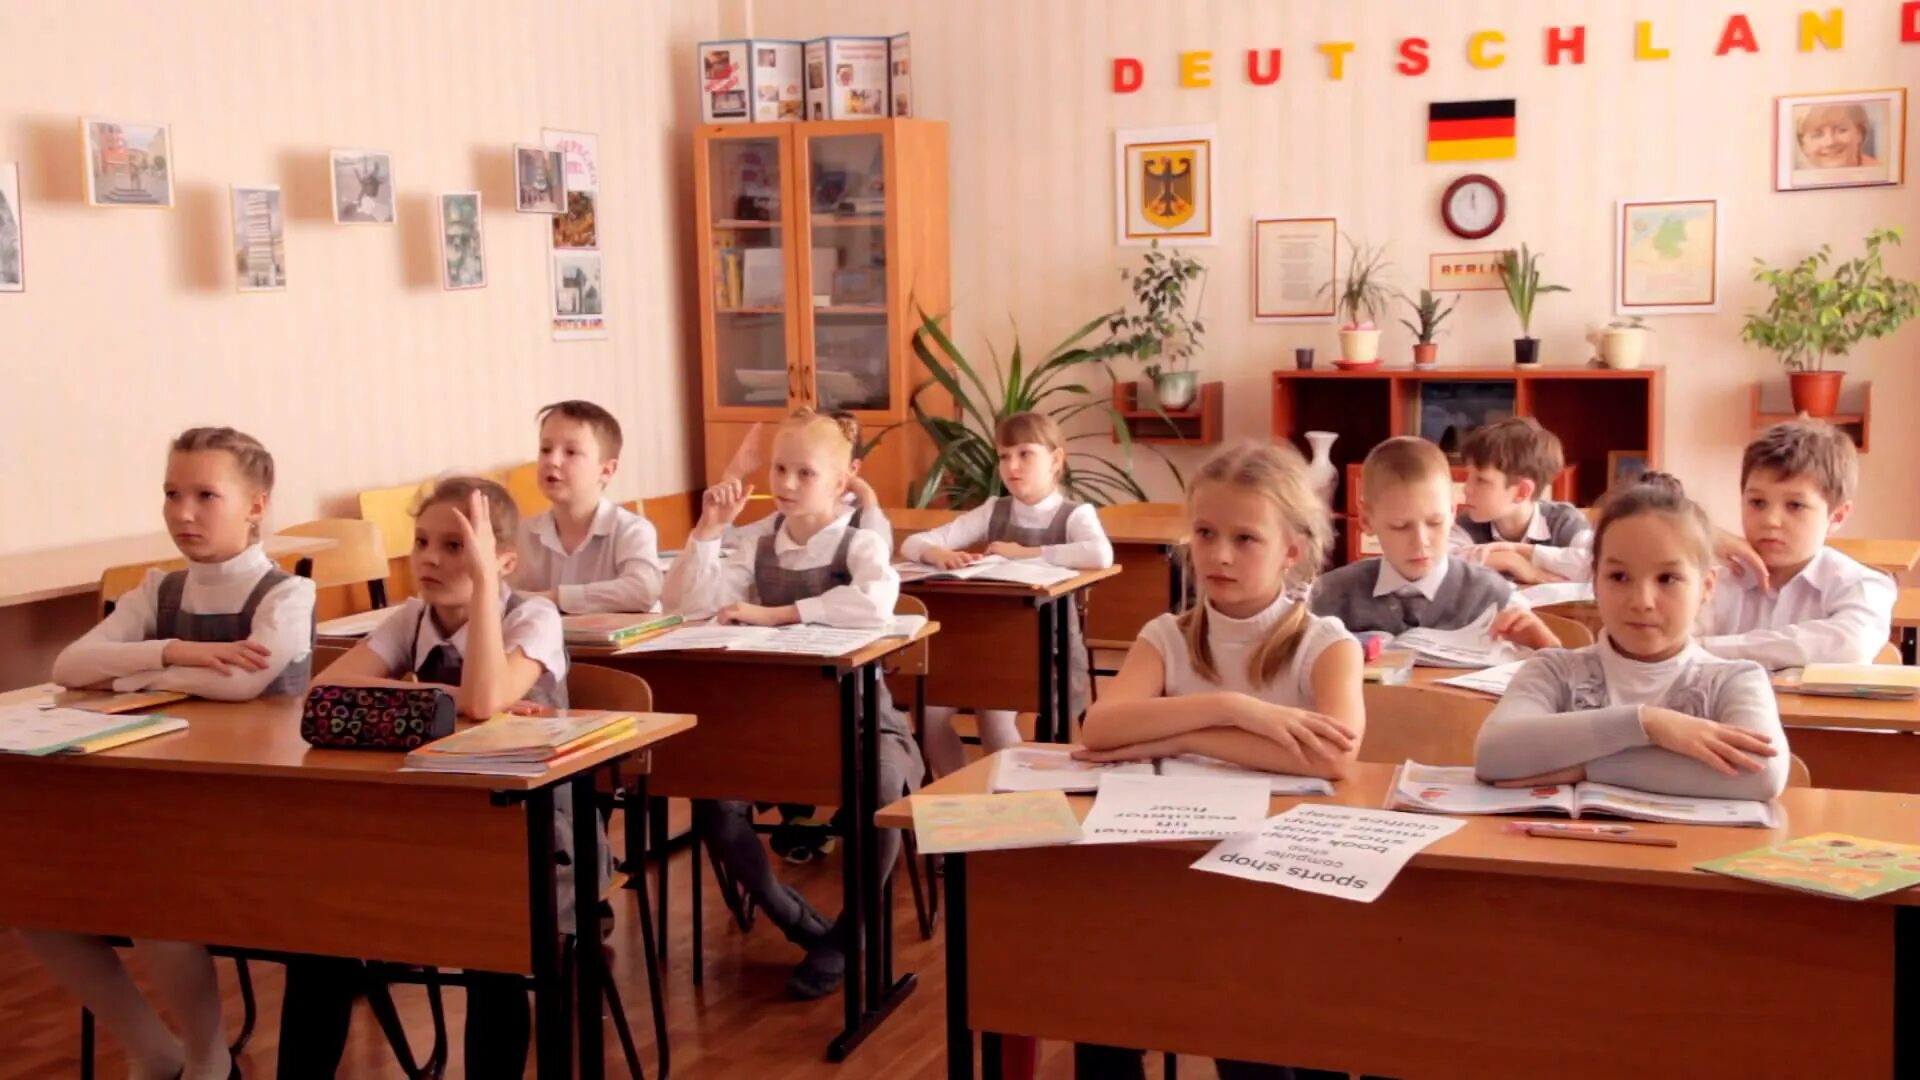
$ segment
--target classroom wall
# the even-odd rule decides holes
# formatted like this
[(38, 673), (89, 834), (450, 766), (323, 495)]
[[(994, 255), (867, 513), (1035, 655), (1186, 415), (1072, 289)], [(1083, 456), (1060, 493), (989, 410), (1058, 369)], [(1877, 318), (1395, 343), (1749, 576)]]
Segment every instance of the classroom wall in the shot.
[[(1920, 219), (1913, 187), (1785, 194), (1770, 191), (1774, 95), (1913, 84), (1920, 45), (1901, 45), (1896, 0), (1850, 0), (1844, 51), (1801, 54), (1795, 45), (1798, 12), (1831, 5), (1763, 0), (1607, 3), (1519, 0), (1248, 3), (1241, 0), (816, 0), (751, 5), (754, 32), (773, 37), (911, 31), (917, 112), (952, 124), (954, 297), (961, 344), (982, 355), (988, 338), (1005, 348), (1016, 322), (1030, 347), (1043, 347), (1126, 296), (1116, 272), (1141, 252), (1114, 246), (1113, 131), (1117, 128), (1216, 123), (1220, 246), (1194, 249), (1210, 266), (1204, 377), (1225, 380), (1228, 437), (1264, 438), (1269, 430), (1269, 372), (1308, 344), (1329, 360), (1336, 350), (1335, 326), (1258, 326), (1251, 321), (1251, 218), (1256, 214), (1337, 214), (1346, 232), (1390, 248), (1409, 292), (1425, 286), (1427, 253), (1529, 245), (1545, 253), (1545, 277), (1574, 291), (1542, 298), (1534, 319), (1549, 364), (1584, 362), (1586, 330), (1612, 317), (1612, 211), (1617, 197), (1720, 197), (1724, 228), (1721, 313), (1656, 319), (1650, 359), (1668, 368), (1667, 461), (1720, 518), (1735, 514), (1739, 448), (1748, 435), (1749, 389), (1758, 379), (1784, 381), (1773, 358), (1737, 340), (1742, 311), (1765, 304), (1747, 272), (1755, 256), (1787, 262), (1829, 238), (1849, 255), (1870, 226), (1908, 226), (1910, 246), (1893, 261), (1908, 276), (1920, 275)], [(1920, 501), (1910, 498), (1920, 389), (1909, 375), (1920, 327), (1911, 324), (1895, 337), (1869, 344), (1843, 364), (1850, 378), (1875, 381), (1873, 447), (1864, 461), (1865, 500), (1849, 533), (1920, 535)], [(1422, 159), (1428, 101), (1512, 96), (1520, 102), (1519, 156), (1515, 161), (1428, 165)], [(1509, 363), (1517, 325), (1502, 293), (1466, 294), (1441, 349), (1444, 364)], [(1460, 241), (1444, 230), (1436, 205), (1448, 181), (1474, 171), (1491, 173), (1509, 192), (1508, 221), (1489, 241)], [(1548, 26), (1587, 25), (1586, 64), (1547, 67), (1542, 43)], [(1508, 60), (1492, 71), (1466, 64), (1468, 35), (1484, 28), (1504, 31)], [(1394, 73), (1396, 42), (1412, 34), (1431, 41), (1432, 70), (1417, 79)], [(1213, 49), (1214, 88), (1178, 88), (1177, 52)], [(1760, 54), (1712, 55), (1728, 15), (1749, 16)], [(1245, 51), (1284, 48), (1283, 78), (1273, 87), (1248, 84)], [(1113, 94), (1110, 63), (1119, 54), (1143, 59), (1148, 82), (1137, 94)], [(1634, 20), (1651, 19), (1666, 62), (1633, 62)], [(1331, 81), (1318, 42), (1354, 41), (1343, 81)], [(1405, 364), (1411, 336), (1395, 322), (1387, 324), (1382, 355)], [(1175, 490), (1156, 462), (1141, 469), (1162, 496)]]
[[(535, 408), (564, 396), (597, 399), (621, 416), (628, 442), (612, 491), (619, 499), (687, 489), (695, 479), (691, 324), (683, 278), (691, 270), (689, 160), (694, 42), (714, 36), (721, 6), (709, 0), (616, 3), (605, 0), (209, 0), (159, 4), (126, 0), (12, 0), (0, 6), (0, 160), (22, 163), (28, 291), (0, 296), (0, 459), (8, 462), (0, 554), (156, 530), (164, 442), (186, 425), (227, 422), (261, 436), (278, 458), (277, 522), (352, 511), (353, 493), (458, 468), (489, 468), (532, 458)], [(510, 144), (538, 142), (544, 126), (599, 134), (608, 339), (557, 344), (547, 328), (547, 217), (513, 212)], [(176, 207), (169, 212), (85, 206), (78, 119), (82, 114), (171, 123), (177, 163)], [(281, 184), (288, 204), (288, 291), (239, 295), (229, 265), (229, 184)], [(326, 157), (329, 147), (365, 147), (393, 153), (400, 223), (393, 227), (339, 227), (330, 222)], [(481, 189), (489, 283), (484, 290), (443, 292), (438, 278), (437, 192)]]

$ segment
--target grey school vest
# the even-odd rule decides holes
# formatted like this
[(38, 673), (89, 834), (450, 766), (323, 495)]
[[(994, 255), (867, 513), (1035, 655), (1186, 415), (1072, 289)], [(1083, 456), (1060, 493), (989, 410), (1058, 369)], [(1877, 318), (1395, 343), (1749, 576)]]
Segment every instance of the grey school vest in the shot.
[[(430, 649), (424, 657), (415, 654), (411, 667), (416, 677), (423, 682), (459, 686), (463, 675), (464, 657), (449, 643), (443, 642)], [(557, 709), (564, 709), (569, 706), (564, 682), (555, 679), (555, 686), (551, 691), (542, 689), (538, 681), (529, 693), (528, 700)], [(421, 629), (430, 612), (430, 606), (422, 604), (413, 639), (413, 648), (417, 650)], [(502, 620), (526, 600), (517, 593), (509, 596), (502, 611)]]
[[(1569, 547), (1583, 533), (1591, 530), (1591, 524), (1579, 508), (1567, 503), (1543, 500), (1537, 504), (1538, 510), (1548, 525), (1549, 537), (1544, 543), (1557, 547)], [(1491, 543), (1502, 538), (1496, 536), (1492, 522), (1475, 522), (1463, 511), (1456, 516), (1456, 525), (1465, 532), (1473, 544)]]
[(1062, 544), (1067, 542), (1067, 522), (1080, 504), (1064, 499), (1050, 522), (1039, 528), (1017, 526), (1012, 523), (1012, 511), (1015, 500), (1009, 495), (995, 498), (990, 515), (986, 539), (988, 543), (1006, 541), (1032, 547)]
[[(158, 592), (154, 637), (196, 642), (236, 642), (250, 638), (255, 613), (266, 596), (278, 585), (293, 576), (276, 567), (261, 576), (238, 612), (221, 614), (190, 613), (183, 610), (182, 601), (188, 574), (185, 570), (172, 571), (162, 578)], [(262, 696), (284, 696), (304, 694), (309, 680), (312, 658), (310, 649), (306, 655), (288, 665), (262, 692)]]
[(1311, 594), (1310, 609), (1317, 615), (1338, 617), (1350, 632), (1374, 630), (1398, 634), (1414, 628), (1456, 629), (1469, 623), (1491, 607), (1506, 604), (1514, 588), (1496, 572), (1458, 557), (1450, 558), (1443, 580), (1432, 601), (1419, 594), (1373, 596), (1385, 560), (1376, 557), (1345, 565), (1321, 577)]

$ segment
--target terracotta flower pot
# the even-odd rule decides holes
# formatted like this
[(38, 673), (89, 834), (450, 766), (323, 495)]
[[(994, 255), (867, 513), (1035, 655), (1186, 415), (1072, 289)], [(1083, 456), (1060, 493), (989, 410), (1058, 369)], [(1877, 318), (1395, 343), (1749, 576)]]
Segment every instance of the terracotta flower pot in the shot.
[(1835, 414), (1844, 372), (1832, 371), (1815, 371), (1811, 372), (1789, 372), (1791, 401), (1795, 411), (1816, 418), (1828, 418)]
[(1427, 343), (1413, 345), (1414, 364), (1421, 367), (1432, 366), (1437, 363), (1437, 343)]

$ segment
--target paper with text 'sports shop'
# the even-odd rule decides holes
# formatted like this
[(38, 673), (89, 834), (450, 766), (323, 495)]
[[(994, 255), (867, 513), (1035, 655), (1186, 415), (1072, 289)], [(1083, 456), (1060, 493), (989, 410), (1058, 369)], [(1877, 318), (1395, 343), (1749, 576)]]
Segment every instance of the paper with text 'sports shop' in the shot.
[(1382, 894), (1413, 854), (1464, 826), (1465, 821), (1334, 805), (1300, 805), (1266, 820), (1256, 833), (1223, 840), (1192, 866), (1196, 869), (1355, 901), (1370, 902)]

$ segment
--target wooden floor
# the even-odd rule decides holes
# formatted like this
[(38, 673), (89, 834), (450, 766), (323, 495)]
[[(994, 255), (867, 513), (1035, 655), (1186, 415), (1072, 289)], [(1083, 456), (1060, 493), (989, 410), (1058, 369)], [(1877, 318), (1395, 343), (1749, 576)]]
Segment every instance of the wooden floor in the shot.
[[(810, 1004), (790, 1000), (783, 991), (787, 973), (802, 955), (762, 919), (744, 936), (730, 921), (710, 881), (706, 891), (707, 969), (704, 988), (691, 986), (687, 853), (684, 847), (672, 857), (672, 919), (668, 987), (673, 1076), (693, 1080), (801, 1080), (812, 1077), (914, 1079), (944, 1077), (944, 952), (938, 927), (932, 941), (921, 941), (904, 875), (895, 890), (896, 970), (917, 972), (921, 986), (848, 1062), (836, 1066), (825, 1062), (824, 1047), (838, 1029), (841, 1002), (837, 994)], [(8, 932), (0, 934), (0, 1080), (70, 1078), (78, 1075), (78, 1009)], [(611, 943), (615, 976), (650, 1075), (655, 1071), (649, 1007), (634, 904), (625, 896), (616, 899), (616, 928)], [(253, 967), (261, 1013), (256, 1033), (240, 1064), (247, 1078), (273, 1076), (282, 980), (278, 965), (255, 963)], [(403, 1078), (364, 1003), (359, 1006), (341, 1077), (383, 1080)], [(825, 861), (785, 873), (825, 914), (839, 910), (838, 855)], [(424, 996), (417, 988), (394, 989), (418, 1053), (423, 1055), (431, 1036)], [(463, 1076), (459, 1044), (464, 1002), (456, 989), (446, 1000), (454, 1047), (449, 1077)], [(242, 1011), (230, 961), (217, 961), (225, 991), (229, 1029), (237, 1032)], [(1071, 1077), (1070, 1053), (1064, 1045), (1045, 1046), (1039, 1076)], [(101, 1039), (100, 1077), (125, 1077), (124, 1060), (110, 1038)], [(618, 1044), (609, 1025), (606, 1042), (609, 1077), (626, 1075)], [(1183, 1059), (1179, 1075), (1204, 1080), (1214, 1075), (1209, 1061)]]

